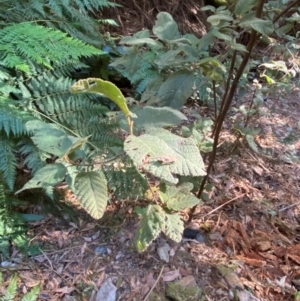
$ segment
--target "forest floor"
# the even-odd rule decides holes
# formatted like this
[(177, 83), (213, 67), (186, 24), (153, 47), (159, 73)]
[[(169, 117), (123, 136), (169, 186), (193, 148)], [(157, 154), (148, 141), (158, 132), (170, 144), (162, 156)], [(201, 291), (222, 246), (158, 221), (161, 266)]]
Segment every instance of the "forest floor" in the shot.
[[(160, 300), (173, 300), (186, 301), (190, 300), (227, 301), (235, 291), (241, 301), (267, 300), (274, 301), (292, 301), (296, 292), (300, 289), (300, 176), (300, 100), (300, 90), (295, 90), (290, 95), (272, 96), (267, 99), (258, 115), (250, 121), (249, 126), (262, 129), (254, 138), (259, 152), (252, 151), (246, 141), (241, 139), (232, 153), (235, 137), (229, 130), (232, 126), (228, 122), (223, 129), (216, 164), (209, 180), (213, 187), (209, 194), (209, 201), (197, 208), (191, 224), (186, 224), (187, 227), (197, 229), (201, 235), (200, 242), (193, 239), (184, 239), (179, 243), (175, 243), (162, 236), (155, 240), (145, 252), (140, 254), (133, 249), (133, 237), (139, 223), (129, 202), (111, 204), (102, 220), (95, 222), (84, 218), (78, 222), (72, 222), (66, 214), (64, 219), (49, 214), (46, 219), (31, 224), (30, 234), (34, 241), (42, 245), (42, 254), (29, 258), (22, 258), (16, 249), (12, 251), (12, 258), (18, 258), (17, 263), (9, 269), (4, 269), (4, 289), (13, 273), (18, 272), (23, 293), (39, 282), (43, 282), (39, 300), (73, 300), (110, 301), (115, 299), (97, 297), (97, 291), (107, 280), (116, 287), (116, 300), (125, 301)], [(171, 283), (175, 283), (179, 278), (183, 286), (195, 286), (201, 290), (201, 297), (181, 297), (170, 299), (165, 299)], [(204, 106), (193, 105), (183, 108), (186, 114), (196, 111), (204, 116), (211, 110)], [(182, 212), (183, 219), (187, 219), (187, 212)], [(147, 299), (150, 289), (153, 297)], [(234, 107), (244, 104), (239, 101)]]

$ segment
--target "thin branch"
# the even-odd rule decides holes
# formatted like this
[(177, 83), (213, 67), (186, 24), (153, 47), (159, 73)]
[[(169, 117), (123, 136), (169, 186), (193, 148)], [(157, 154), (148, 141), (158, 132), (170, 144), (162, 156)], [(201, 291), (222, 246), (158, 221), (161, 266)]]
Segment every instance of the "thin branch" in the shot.
[(164, 269), (164, 265), (163, 265), (159, 274), (154, 284), (149, 291), (143, 300), (143, 301), (147, 301), (148, 298), (153, 290), (156, 286), (162, 274)]
[(286, 7), (285, 9), (284, 9), (277, 15), (273, 18), (273, 23), (275, 23), (284, 15), (292, 8), (298, 4), (300, 4), (300, 0), (295, 0), (294, 2), (290, 2)]

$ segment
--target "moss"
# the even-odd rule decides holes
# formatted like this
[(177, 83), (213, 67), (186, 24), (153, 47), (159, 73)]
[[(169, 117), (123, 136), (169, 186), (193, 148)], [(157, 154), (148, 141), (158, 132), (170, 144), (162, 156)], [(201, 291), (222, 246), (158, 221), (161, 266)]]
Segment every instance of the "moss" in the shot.
[(202, 294), (202, 290), (197, 286), (192, 286), (194, 287), (189, 286), (185, 287), (180, 284), (181, 283), (176, 282), (170, 284), (167, 290), (166, 295), (174, 300), (179, 301), (199, 301)]

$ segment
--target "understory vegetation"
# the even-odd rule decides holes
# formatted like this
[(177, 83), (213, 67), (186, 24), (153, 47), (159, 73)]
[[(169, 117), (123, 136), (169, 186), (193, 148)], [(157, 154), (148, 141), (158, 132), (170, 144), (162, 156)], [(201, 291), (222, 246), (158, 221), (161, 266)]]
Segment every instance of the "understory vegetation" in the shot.
[[(38, 246), (31, 246), (25, 222), (43, 219), (43, 214), (22, 214), (22, 210), (31, 202), (30, 192), (39, 191), (45, 203), (52, 204), (61, 196), (58, 192), (61, 184), (67, 185), (81, 207), (94, 219), (100, 219), (105, 213), (107, 204), (113, 200), (129, 202), (140, 217), (140, 225), (135, 236), (135, 246), (139, 252), (144, 251), (161, 232), (176, 242), (181, 240), (184, 227), (180, 212), (185, 209), (192, 209), (206, 201), (211, 187), (209, 177), (218, 149), (220, 132), (229, 112), (244, 114), (243, 122), (235, 124), (233, 129), (236, 134), (235, 149), (243, 138), (253, 152), (259, 152), (255, 139), (260, 129), (248, 127), (249, 120), (258, 115), (266, 97), (279, 91), (288, 92), (300, 82), (293, 80), (299, 77), (299, 1), (284, 1), (242, 0), (232, 1), (226, 6), (203, 6), (208, 15), (209, 30), (202, 38), (179, 32), (177, 24), (168, 12), (160, 12), (152, 29), (143, 30), (115, 41), (107, 34), (100, 34), (104, 25), (116, 25), (114, 21), (105, 19), (96, 20), (95, 14), (105, 8), (117, 5), (109, 1), (59, 1), (55, 0), (44, 3), (37, 1), (0, 1), (0, 57), (0, 249), (3, 256), (8, 258), (11, 245), (16, 246), (27, 255), (38, 253)], [(183, 114), (182, 107), (191, 100), (201, 106), (204, 102), (212, 109), (211, 119), (193, 111), (192, 117)], [(130, 84), (130, 95), (124, 95), (118, 86), (116, 78), (125, 78)], [(232, 105), (235, 99), (243, 97), (251, 91), (249, 105)], [(136, 200), (143, 200), (144, 207), (136, 206)], [(268, 55), (261, 51), (267, 44), (269, 48)], [(291, 154), (290, 161), (300, 160)]]

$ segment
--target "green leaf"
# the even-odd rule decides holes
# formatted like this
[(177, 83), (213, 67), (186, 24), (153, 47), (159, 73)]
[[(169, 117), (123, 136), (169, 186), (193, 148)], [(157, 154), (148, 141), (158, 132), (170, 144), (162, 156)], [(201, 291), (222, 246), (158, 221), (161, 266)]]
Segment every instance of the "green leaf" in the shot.
[(21, 300), (22, 301), (36, 301), (39, 295), (40, 290), (41, 288), (41, 284), (39, 284), (35, 286), (25, 295), (23, 297)]
[(134, 45), (144, 45), (146, 44), (152, 46), (158, 47), (162, 47), (163, 45), (159, 42), (148, 37), (143, 38), (131, 37), (127, 36), (129, 37), (123, 37), (119, 43), (119, 44)]
[(255, 152), (259, 154), (260, 153), (256, 143), (255, 142), (253, 135), (246, 135), (245, 137), (251, 149)]
[(101, 94), (107, 97), (117, 104), (125, 116), (130, 116), (132, 115), (127, 106), (126, 100), (121, 91), (112, 83), (111, 82), (102, 80), (98, 78), (90, 78), (86, 79), (80, 80), (71, 86), (70, 91), (73, 93), (96, 93)]
[(132, 135), (127, 137), (124, 143), (124, 149), (137, 167), (142, 168), (158, 178), (172, 184), (176, 184), (179, 180), (171, 174), (198, 176), (206, 175), (204, 168), (204, 164), (195, 141), (194, 139), (190, 138), (186, 139), (172, 134), (166, 130), (156, 128), (158, 129), (147, 129), (147, 133), (138, 137)]
[(256, 5), (257, 1), (258, 0), (238, 0), (235, 6), (235, 14), (240, 15), (242, 15), (249, 11)]
[(158, 57), (155, 61), (155, 64), (159, 67), (157, 68), (161, 68), (164, 66), (169, 66), (167, 67), (175, 66), (180, 64), (184, 64), (184, 63), (197, 61), (199, 56), (197, 49), (195, 47), (188, 45), (183, 45), (174, 50), (170, 50), (163, 54)]
[(163, 194), (162, 196), (167, 207), (171, 210), (179, 211), (181, 210), (188, 209), (194, 206), (202, 203), (201, 200), (189, 193), (193, 189), (193, 185), (190, 183), (185, 183), (178, 187), (172, 186), (166, 186), (165, 190), (160, 192)]
[(155, 239), (156, 239), (162, 230), (165, 229), (165, 218), (166, 216), (164, 210), (160, 206), (156, 205), (149, 205), (146, 209), (142, 210), (142, 218), (138, 229), (135, 236), (135, 243), (137, 247), (138, 252), (144, 251), (151, 243)]
[(237, 43), (234, 41), (231, 42), (233, 43), (230, 43), (231, 48), (236, 50), (239, 51), (244, 52), (248, 52), (245, 46), (239, 43)]
[(214, 28), (211, 30), (211, 34), (215, 37), (221, 40), (227, 41), (230, 42), (232, 41), (233, 37), (229, 35), (222, 33), (216, 28)]
[(71, 140), (65, 131), (58, 127), (57, 125), (43, 122), (38, 120), (34, 120), (26, 122), (26, 130), (33, 132), (33, 136), (31, 138), (36, 146), (41, 150), (59, 157), (62, 157), (72, 145), (72, 141)]
[(217, 26), (220, 22), (224, 20), (225, 21), (233, 21), (233, 20), (232, 16), (223, 14), (218, 13), (220, 14), (216, 14), (211, 16), (207, 18), (207, 21), (213, 25), (213, 26)]
[[(6, 258), (10, 258), (10, 242), (8, 238), (5, 238), (1, 237), (0, 240), (0, 253)], [(0, 233), (5, 231), (1, 231), (2, 230), (4, 230), (1, 224), (0, 223)]]
[(32, 222), (39, 221), (45, 218), (46, 217), (42, 215), (32, 214), (21, 214), (22, 218), (27, 222)]
[(179, 39), (180, 37), (180, 33), (179, 33), (177, 24), (169, 13), (165, 12), (161, 12), (157, 15), (157, 19), (153, 28), (153, 32), (159, 39), (164, 40), (172, 40)]
[(268, 36), (272, 34), (274, 30), (273, 24), (271, 20), (262, 20), (258, 18), (254, 17), (252, 17), (239, 23), (239, 26), (243, 28), (247, 27), (251, 27), (252, 28), (263, 35), (267, 35)]
[(162, 106), (167, 106), (171, 107), (175, 109), (180, 109), (192, 93), (194, 82), (194, 73), (188, 70), (182, 69), (176, 72), (175, 72), (170, 76), (167, 79), (161, 86), (158, 92), (158, 97), (160, 98), (159, 105)]
[(15, 274), (14, 275), (11, 279), (9, 285), (6, 290), (3, 297), (2, 297), (1, 301), (14, 301), (15, 295), (16, 297), (17, 289), (17, 284), (18, 276), (19, 275)]
[(177, 183), (177, 179), (173, 177), (169, 165), (165, 165), (160, 163), (159, 159), (163, 156), (167, 155), (171, 158), (177, 158), (176, 153), (162, 140), (154, 136), (145, 134), (138, 137), (131, 135), (127, 137), (124, 143), (124, 150), (129, 156), (137, 167), (141, 167), (146, 170), (153, 175), (167, 182), (175, 184)]
[(182, 220), (181, 219), (180, 215), (175, 213), (171, 214), (165, 213), (166, 218), (165, 221), (165, 227), (163, 230), (163, 231), (166, 235), (167, 236), (174, 241), (179, 243), (180, 242), (182, 238), (182, 234), (184, 229), (184, 225)]
[(23, 187), (23, 188), (17, 191), (16, 194), (28, 189), (41, 188), (45, 189), (47, 194), (50, 198), (53, 198), (53, 186), (58, 183), (62, 181), (65, 177), (67, 170), (65, 166), (63, 164), (59, 163), (53, 163), (55, 164), (51, 164), (47, 165), (36, 172), (33, 178), (28, 181)]
[(147, 129), (147, 133), (151, 134), (159, 138), (168, 144), (168, 146), (172, 148), (173, 152), (175, 152), (177, 159), (172, 165), (169, 165), (171, 172), (181, 175), (186, 176), (202, 176), (206, 175), (204, 163), (195, 140), (192, 138), (183, 138), (179, 136), (175, 135), (164, 129)]
[(92, 217), (96, 219), (100, 219), (103, 215), (105, 211), (107, 203), (108, 197), (107, 181), (104, 176), (99, 174), (100, 173), (93, 171), (88, 172), (81, 172), (76, 176), (75, 183), (75, 190), (74, 192), (80, 203), (83, 207)]
[(136, 114), (138, 118), (134, 122), (134, 129), (140, 130), (144, 128), (155, 127), (161, 127), (178, 125), (187, 120), (187, 118), (184, 114), (177, 110), (167, 107), (160, 108), (149, 106), (143, 107), (137, 107), (131, 110)]

